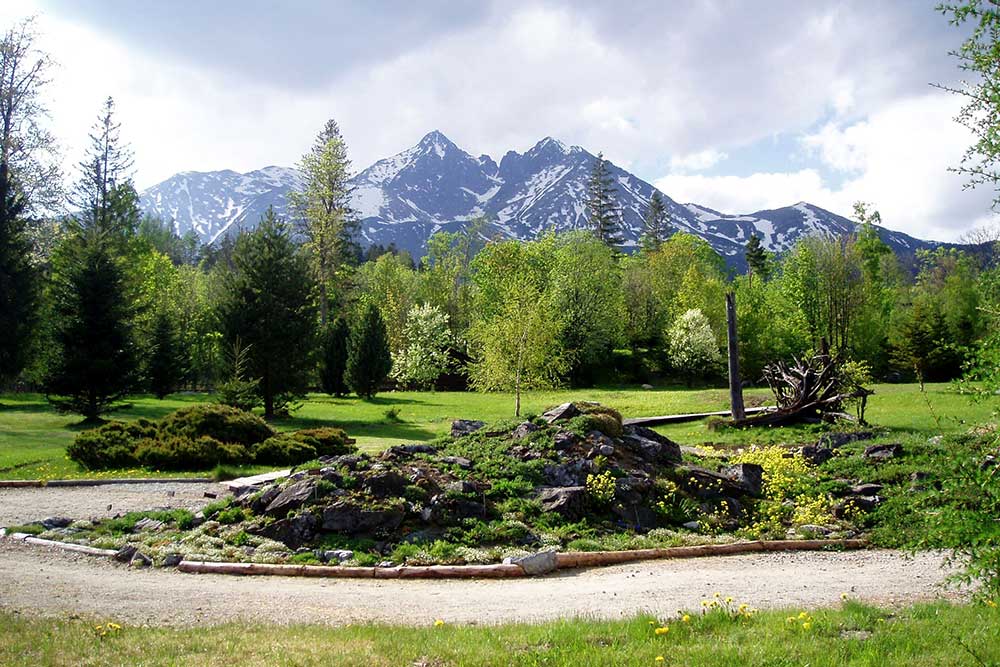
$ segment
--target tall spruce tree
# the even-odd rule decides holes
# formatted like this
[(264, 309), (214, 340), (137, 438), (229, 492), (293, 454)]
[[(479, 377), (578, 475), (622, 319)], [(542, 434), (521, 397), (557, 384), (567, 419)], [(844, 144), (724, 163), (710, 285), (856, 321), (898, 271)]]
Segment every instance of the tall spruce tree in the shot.
[(317, 137), (311, 150), (302, 157), (299, 168), (303, 175), (302, 190), (290, 192), (291, 202), (301, 220), (300, 231), (305, 241), (304, 246), (309, 255), (310, 265), (319, 288), (320, 314), (321, 325), (325, 328), (329, 321), (330, 302), (336, 297), (331, 292), (340, 291), (346, 281), (348, 267), (361, 252), (355, 240), (358, 229), (357, 216), (350, 206), (353, 189), (349, 181), (351, 164), (347, 154), (347, 148), (336, 122), (329, 119)]
[(313, 350), (316, 316), (314, 285), (306, 259), (293, 242), (288, 226), (269, 208), (255, 230), (241, 234), (232, 253), (232, 268), (223, 274), (223, 287), (217, 313), (224, 338), (229, 345), (242, 344), (247, 351), (247, 374), (258, 379), (266, 418), (272, 418), (291, 398), (304, 394), (314, 365)]
[(379, 310), (374, 303), (367, 303), (352, 327), (348, 343), (348, 354), (345, 375), (346, 384), (359, 396), (368, 399), (372, 399), (392, 369), (392, 361), (386, 327)]
[(668, 216), (664, 202), (659, 191), (655, 191), (651, 197), (644, 221), (644, 232), (642, 238), (642, 247), (648, 251), (656, 251), (666, 238), (669, 230)]
[(161, 308), (156, 314), (152, 331), (153, 347), (147, 368), (149, 387), (158, 399), (162, 399), (177, 390), (187, 374), (188, 364), (176, 325), (167, 310)]
[(745, 246), (745, 258), (747, 263), (750, 280), (756, 275), (765, 281), (768, 278), (770, 270), (770, 260), (768, 251), (762, 245), (759, 237), (752, 233)]
[(328, 325), (323, 334), (320, 365), (320, 378), (322, 390), (329, 395), (340, 397), (346, 395), (349, 390), (344, 378), (346, 369), (348, 354), (348, 342), (350, 331), (346, 321), (343, 317), (338, 317), (333, 323)]
[(599, 153), (595, 160), (587, 185), (587, 195), (588, 225), (593, 234), (605, 244), (613, 247), (622, 243), (621, 230), (621, 213), (617, 201), (617, 191), (607, 161), (603, 158), (603, 154)]
[(26, 221), (22, 216), (26, 203), (13, 182), (6, 163), (0, 161), (0, 330), (3, 334), (0, 338), (0, 388), (13, 379), (23, 370), (27, 363), (38, 312), (38, 275), (30, 260), (32, 245), (26, 233)]
[(57, 358), (48, 378), (46, 391), (49, 399), (59, 411), (79, 413), (88, 421), (98, 421), (101, 415), (112, 410), (136, 385), (138, 376), (132, 324), (134, 313), (130, 302), (122, 296), (126, 289), (126, 273), (123, 264), (105, 235), (92, 230), (71, 235), (57, 248), (51, 285)]

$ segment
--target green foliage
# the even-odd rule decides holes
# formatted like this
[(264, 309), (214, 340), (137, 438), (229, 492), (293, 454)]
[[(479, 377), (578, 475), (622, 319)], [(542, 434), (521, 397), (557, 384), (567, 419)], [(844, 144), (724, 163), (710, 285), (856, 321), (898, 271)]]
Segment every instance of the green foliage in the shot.
[(179, 436), (194, 439), (206, 436), (223, 443), (234, 443), (250, 447), (272, 436), (275, 432), (260, 417), (228, 406), (207, 404), (201, 404), (178, 410), (163, 418), (158, 429), (165, 435)]
[(135, 453), (136, 445), (140, 440), (157, 436), (157, 427), (146, 419), (128, 423), (113, 421), (103, 425), (99, 428), (82, 431), (66, 449), (67, 456), (89, 470), (122, 469), (134, 466), (138, 462)]
[(363, 306), (361, 314), (352, 327), (349, 339), (347, 363), (344, 377), (347, 384), (359, 397), (372, 399), (392, 369), (392, 359), (384, 321), (377, 307), (372, 302)]
[(337, 456), (354, 453), (358, 448), (350, 443), (347, 434), (341, 429), (329, 427), (322, 428), (304, 429), (287, 433), (289, 437), (297, 439), (314, 447), (318, 456)]
[(27, 203), (9, 171), (7, 162), (0, 160), (0, 331), (4, 332), (0, 340), (0, 387), (15, 378), (28, 364), (31, 347), (31, 338), (37, 324), (39, 312), (39, 275), (30, 261), (32, 248), (31, 241), (26, 232), (26, 220), (23, 216)]
[(669, 233), (669, 216), (659, 190), (654, 190), (650, 200), (644, 220), (644, 228), (641, 241), (642, 247), (645, 251), (654, 251), (665, 241)]
[(620, 208), (617, 203), (617, 191), (614, 178), (611, 174), (609, 162), (603, 158), (603, 154), (599, 153), (593, 164), (587, 184), (587, 206), (588, 224), (593, 235), (601, 242), (610, 247), (620, 245), (622, 241), (621, 232), (622, 221)]
[(449, 317), (436, 306), (425, 304), (411, 309), (408, 315), (404, 334), (407, 344), (395, 357), (391, 376), (402, 384), (422, 389), (433, 387), (435, 381), (452, 367), (450, 352), (453, 342), (449, 326)]
[(316, 313), (313, 296), (314, 285), (306, 259), (299, 251), (286, 224), (269, 209), (255, 229), (240, 236), (233, 251), (231, 270), (223, 274), (222, 291), (217, 311), (224, 339), (231, 345), (240, 340), (247, 348), (249, 376), (258, 378), (266, 418), (271, 418), (282, 408), (281, 397), (294, 396), (304, 392), (314, 365), (312, 355)]
[(218, 386), (219, 403), (243, 411), (248, 412), (261, 405), (259, 378), (255, 379), (248, 379), (246, 374), (249, 361), (248, 350), (238, 338), (233, 342), (229, 358), (229, 363), (231, 367), (231, 374), (228, 380)]
[(234, 443), (224, 443), (205, 435), (194, 438), (176, 435), (161, 435), (155, 438), (148, 438), (139, 442), (135, 450), (135, 459), (144, 467), (155, 470), (200, 470), (209, 469), (221, 463), (237, 463), (245, 461), (249, 458), (246, 446)]
[(346, 395), (349, 390), (344, 378), (346, 370), (348, 354), (348, 342), (350, 331), (346, 320), (339, 316), (333, 323), (326, 328), (322, 334), (319, 375), (322, 390), (329, 395), (341, 397)]
[(759, 237), (755, 234), (751, 234), (745, 246), (744, 252), (746, 261), (748, 268), (748, 275), (752, 276), (756, 275), (760, 280), (765, 281), (769, 278), (772, 270), (772, 266), (770, 254), (762, 245)]
[(147, 367), (150, 387), (157, 398), (163, 399), (167, 395), (175, 391), (186, 375), (187, 360), (179, 340), (179, 334), (171, 317), (166, 311), (162, 310), (156, 316), (153, 334), (153, 351)]
[(614, 497), (616, 488), (615, 477), (608, 471), (597, 474), (588, 474), (586, 481), (586, 487), (589, 497), (598, 505), (608, 505)]
[(296, 438), (288, 435), (275, 435), (252, 447), (253, 460), (259, 464), (279, 466), (290, 465), (295, 465), (317, 458), (317, 448), (305, 438), (301, 437)]

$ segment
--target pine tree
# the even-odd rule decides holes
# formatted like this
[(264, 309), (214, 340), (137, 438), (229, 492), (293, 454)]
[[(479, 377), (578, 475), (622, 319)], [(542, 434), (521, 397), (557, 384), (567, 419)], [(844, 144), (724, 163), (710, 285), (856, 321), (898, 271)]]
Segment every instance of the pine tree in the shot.
[(241, 234), (232, 253), (232, 268), (223, 275), (223, 292), (217, 312), (224, 339), (231, 346), (239, 340), (248, 352), (247, 374), (258, 379), (266, 418), (272, 418), (290, 398), (303, 394), (314, 366), (313, 349), (316, 315), (312, 280), (306, 259), (293, 242), (287, 225), (269, 208), (255, 230)]
[(130, 302), (121, 296), (126, 289), (126, 274), (122, 263), (105, 237), (95, 231), (68, 237), (58, 249), (52, 279), (55, 337), (59, 355), (48, 378), (46, 391), (49, 399), (59, 411), (80, 413), (88, 421), (98, 421), (101, 415), (109, 411), (134, 388), (138, 377), (132, 327), (134, 313)]
[(622, 243), (621, 232), (621, 220), (620, 209), (617, 202), (617, 191), (606, 160), (599, 154), (595, 160), (588, 182), (588, 194), (587, 198), (588, 222), (589, 227), (596, 237), (609, 246), (613, 247)]
[(377, 307), (371, 302), (364, 306), (361, 314), (352, 327), (348, 343), (348, 354), (345, 375), (346, 384), (360, 397), (370, 399), (374, 397), (382, 383), (387, 377), (392, 368), (392, 362), (386, 326)]
[(320, 379), (322, 390), (329, 395), (340, 397), (346, 395), (349, 389), (344, 378), (346, 369), (348, 352), (348, 342), (350, 331), (346, 321), (343, 317), (339, 317), (332, 324), (328, 326), (323, 335), (320, 368)]
[(644, 233), (642, 239), (642, 247), (648, 251), (653, 251), (659, 248), (667, 236), (669, 223), (665, 204), (658, 190), (653, 192), (644, 221)]
[(150, 388), (159, 400), (174, 392), (183, 381), (187, 373), (187, 361), (176, 326), (170, 315), (165, 309), (161, 309), (156, 315), (152, 332), (153, 348), (147, 369)]
[(745, 246), (745, 257), (748, 268), (748, 274), (751, 280), (753, 275), (758, 275), (763, 281), (768, 278), (770, 271), (770, 260), (768, 251), (762, 245), (759, 237), (752, 233)]
[(357, 216), (350, 206), (353, 186), (349, 183), (351, 162), (348, 158), (346, 145), (335, 120), (329, 120), (317, 137), (311, 150), (301, 158), (299, 168), (304, 177), (302, 190), (290, 193), (291, 202), (301, 219), (300, 230), (305, 240), (304, 246), (308, 252), (313, 273), (319, 287), (320, 313), (321, 324), (324, 328), (328, 324), (331, 296), (329, 292), (343, 286), (347, 268), (361, 252), (355, 240), (358, 229)]
[(38, 307), (38, 275), (30, 261), (31, 243), (25, 232), (26, 223), (22, 216), (26, 201), (17, 191), (6, 165), (0, 162), (0, 330), (3, 334), (0, 338), (0, 387), (17, 376), (24, 368), (27, 363), (31, 346), (31, 337), (37, 321)]

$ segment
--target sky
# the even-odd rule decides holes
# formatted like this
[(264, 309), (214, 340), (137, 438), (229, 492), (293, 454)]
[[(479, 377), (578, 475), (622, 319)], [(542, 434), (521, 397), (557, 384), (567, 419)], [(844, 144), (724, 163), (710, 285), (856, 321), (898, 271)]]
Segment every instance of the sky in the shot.
[(991, 189), (964, 190), (962, 177), (950, 172), (972, 139), (954, 120), (962, 100), (930, 84), (956, 84), (961, 73), (950, 55), (966, 34), (933, 9), (937, 0), (825, 1), (632, 0), (623, 2), (486, 0), (472, 1), (273, 2), (261, 0), (21, 0), (0, 5), (0, 26), (37, 14), (38, 46), (58, 61), (45, 94), (68, 174), (82, 157), (103, 98), (115, 97), (122, 136), (135, 152), (135, 182), (140, 191), (181, 171), (252, 170), (271, 165), (294, 166), (329, 117), (338, 120), (356, 170), (413, 145), (435, 128), (473, 155), (524, 151), (546, 136), (599, 153), (682, 202), (694, 202), (728, 213), (746, 213), (805, 201), (848, 216), (855, 201), (872, 202), (887, 227), (929, 239), (956, 240), (972, 227), (993, 222)]

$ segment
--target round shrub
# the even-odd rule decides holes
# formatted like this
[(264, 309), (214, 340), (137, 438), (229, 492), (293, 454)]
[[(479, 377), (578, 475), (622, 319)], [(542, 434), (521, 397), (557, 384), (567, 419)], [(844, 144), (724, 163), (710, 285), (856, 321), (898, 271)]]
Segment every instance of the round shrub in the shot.
[(198, 470), (211, 468), (221, 463), (238, 463), (246, 461), (250, 457), (245, 446), (233, 443), (223, 443), (205, 435), (195, 439), (179, 436), (167, 436), (156, 439), (149, 438), (141, 441), (136, 449), (135, 458), (145, 467), (160, 470)]
[(311, 445), (315, 448), (317, 456), (338, 456), (357, 452), (357, 447), (350, 443), (347, 434), (342, 430), (337, 428), (323, 427), (325, 428), (304, 429), (292, 432), (286, 435)]
[(163, 436), (175, 436), (195, 439), (206, 436), (223, 443), (233, 443), (249, 447), (261, 442), (274, 435), (274, 431), (258, 416), (229, 406), (213, 404), (207, 404), (183, 408), (163, 418), (160, 424), (160, 431)]
[(623, 433), (622, 423), (620, 419), (616, 419), (614, 415), (603, 413), (593, 413), (585, 416), (588, 426), (592, 430), (596, 430), (610, 437), (614, 438), (621, 437)]
[(91, 470), (98, 470), (133, 467), (137, 464), (134, 452), (137, 442), (142, 439), (156, 435), (155, 425), (147, 420), (139, 420), (131, 423), (112, 421), (98, 428), (81, 432), (67, 448), (67, 455), (85, 468)]
[(256, 463), (264, 465), (296, 465), (317, 458), (317, 450), (314, 445), (289, 435), (282, 434), (268, 438), (253, 447), (253, 456)]

